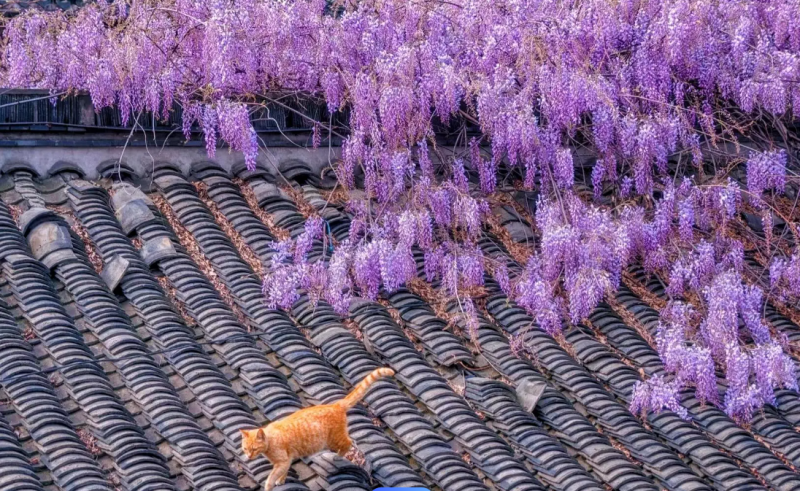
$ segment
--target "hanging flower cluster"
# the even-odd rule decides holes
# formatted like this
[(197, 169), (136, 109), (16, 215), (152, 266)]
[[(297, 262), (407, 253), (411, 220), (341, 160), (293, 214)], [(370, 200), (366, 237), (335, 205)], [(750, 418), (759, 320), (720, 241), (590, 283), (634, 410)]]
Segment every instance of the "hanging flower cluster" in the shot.
[[(796, 29), (797, 0), (739, 0), (733, 4), (711, 0), (452, 0), (370, 0), (329, 3), (324, 0), (144, 0), (135, 2), (101, 0), (67, 13), (32, 10), (7, 22), (0, 54), (0, 80), (4, 86), (48, 90), (53, 97), (85, 90), (97, 109), (117, 105), (125, 124), (137, 123), (145, 111), (164, 120), (180, 105), (184, 137), (201, 130), (210, 157), (222, 143), (242, 154), (249, 169), (258, 163), (259, 140), (250, 113), (279, 93), (323, 99), (329, 112), (348, 111), (348, 126), (335, 170), (341, 186), (353, 192), (346, 210), (352, 218), (349, 237), (311, 262), (315, 245), (328, 239), (322, 219), (311, 217), (297, 239), (278, 243), (262, 288), (271, 308), (289, 308), (304, 290), (313, 302), (326, 301), (344, 316), (354, 295), (372, 299), (393, 291), (420, 274), (459, 303), (471, 330), (477, 329), (475, 291), (483, 287), (486, 272), (549, 333), (558, 335), (564, 322), (580, 323), (619, 284), (624, 268), (636, 263), (668, 280), (669, 307), (663, 311), (656, 342), (668, 375), (637, 384), (630, 404), (633, 412), (669, 409), (685, 416), (679, 391), (692, 386), (699, 400), (721, 406), (733, 417), (746, 422), (762, 404), (775, 404), (775, 388), (798, 388), (785, 341), (769, 331), (760, 313), (768, 294), (743, 280), (746, 266), (744, 244), (729, 233), (742, 208), (742, 195), (761, 212), (767, 249), (775, 242), (771, 198), (791, 187), (790, 154), (781, 149), (751, 152), (746, 165), (746, 192), (733, 178), (705, 179), (703, 157), (722, 137), (735, 139), (736, 118), (800, 117), (800, 30)], [(535, 212), (536, 247), (526, 264), (517, 268), (485, 256), (480, 245), (491, 209), (486, 198), (508, 184), (509, 178), (540, 193)], [(787, 301), (800, 299), (800, 252), (777, 256), (770, 265), (770, 296)], [(445, 156), (435, 144), (434, 127), (467, 122), (481, 129), (482, 137), (459, 137), (454, 156)], [(573, 188), (579, 147), (591, 149), (596, 160), (590, 175), (594, 205)], [(317, 148), (329, 129), (325, 121), (310, 121), (311, 145)]]
[[(734, 7), (711, 0), (583, 1), (579, 7), (563, 0), (471, 0), (406, 2), (402, 0), (343, 2), (332, 9), (325, 0), (270, 1), (266, 0), (146, 0), (134, 2), (100, 1), (66, 13), (31, 10), (7, 23), (0, 74), (4, 86), (47, 89), (55, 94), (87, 90), (97, 109), (118, 103), (125, 120), (144, 110), (165, 118), (176, 100), (184, 109), (184, 130), (196, 121), (204, 132), (210, 153), (223, 140), (254, 164), (257, 144), (244, 107), (257, 96), (281, 90), (323, 97), (330, 111), (350, 108), (349, 168), (356, 162), (391, 180), (385, 192), (406, 175), (404, 153), (430, 134), (434, 118), (446, 123), (465, 114), (475, 119), (486, 135), (491, 135), (491, 156), (471, 155), (484, 191), (491, 193), (501, 159), (552, 185), (570, 187), (572, 180), (572, 155), (563, 138), (581, 134), (592, 141), (603, 159), (594, 181), (616, 180), (618, 162), (630, 168), (630, 184), (639, 194), (652, 191), (656, 175), (666, 172), (668, 156), (679, 147), (690, 149), (697, 164), (702, 135), (715, 134), (717, 97), (733, 100), (742, 110), (800, 115), (800, 35), (792, 23), (797, 7), (795, 0), (742, 0)], [(775, 153), (752, 159), (752, 188), (782, 187), (776, 169), (785, 158)]]
[[(781, 193), (785, 190), (787, 156), (785, 150), (780, 150), (753, 154), (747, 163), (747, 182), (748, 190), (756, 196), (760, 196), (764, 190), (772, 189)], [(758, 199), (753, 201), (758, 203)]]
[(770, 280), (771, 288), (781, 300), (800, 299), (800, 251), (796, 251), (790, 258), (776, 258), (772, 263), (770, 269)]

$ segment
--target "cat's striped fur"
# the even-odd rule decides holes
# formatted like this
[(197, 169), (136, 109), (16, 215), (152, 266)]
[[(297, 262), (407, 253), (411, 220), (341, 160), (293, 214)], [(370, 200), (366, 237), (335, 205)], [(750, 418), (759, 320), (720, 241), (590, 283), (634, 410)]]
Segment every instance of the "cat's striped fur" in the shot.
[(389, 368), (378, 368), (358, 383), (346, 397), (334, 403), (304, 408), (287, 417), (271, 423), (265, 427), (251, 430), (242, 430), (242, 450), (249, 459), (261, 454), (265, 455), (273, 465), (273, 469), (269, 476), (265, 485), (265, 491), (271, 491), (276, 485), (284, 482), (292, 462), (296, 459), (312, 455), (326, 449), (334, 451), (343, 456), (348, 452), (352, 444), (348, 434), (346, 414), (347, 410), (355, 406), (364, 396), (372, 384), (381, 378), (393, 376), (395, 372)]

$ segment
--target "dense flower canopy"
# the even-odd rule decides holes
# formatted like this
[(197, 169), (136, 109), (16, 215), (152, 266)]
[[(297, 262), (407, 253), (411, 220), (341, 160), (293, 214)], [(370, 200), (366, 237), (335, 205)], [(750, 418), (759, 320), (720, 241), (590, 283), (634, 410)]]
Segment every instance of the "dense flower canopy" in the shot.
[[(670, 379), (656, 377), (637, 387), (631, 409), (680, 410), (678, 393), (687, 385), (695, 388), (699, 400), (724, 406), (729, 414), (744, 421), (763, 403), (775, 403), (774, 388), (798, 386), (787, 344), (763, 323), (760, 307), (769, 299), (792, 303), (800, 298), (800, 262), (795, 228), (783, 227), (790, 237), (773, 237), (775, 221), (792, 222), (776, 199), (798, 178), (791, 170), (787, 127), (800, 116), (800, 0), (454, 0), (310, 1), (234, 0), (148, 0), (133, 2), (99, 2), (69, 13), (28, 12), (6, 24), (0, 76), (5, 87), (46, 89), (54, 96), (86, 90), (97, 109), (117, 104), (127, 120), (147, 111), (164, 118), (177, 102), (183, 109), (183, 133), (189, 138), (194, 124), (202, 130), (209, 155), (223, 142), (243, 154), (248, 166), (255, 166), (260, 144), (249, 113), (275, 93), (322, 99), (331, 113), (348, 110), (349, 124), (336, 174), (345, 189), (364, 188), (347, 203), (352, 219), (350, 234), (324, 261), (310, 262), (307, 255), (315, 241), (326, 238), (322, 219), (311, 218), (300, 238), (279, 243), (263, 288), (272, 307), (289, 308), (300, 289), (346, 313), (353, 294), (373, 298), (397, 288), (417, 275), (415, 250), (423, 254), (425, 276), (447, 296), (459, 298), (468, 316), (476, 308), (470, 297), (489, 272), (509, 296), (532, 313), (541, 327), (557, 337), (564, 322), (580, 323), (620, 282), (624, 269), (635, 263), (668, 280), (669, 305), (664, 309), (657, 344)], [(540, 193), (535, 216), (538, 245), (525, 264), (514, 267), (485, 257), (478, 243), (492, 216), (488, 199), (508, 175)], [(755, 280), (745, 259), (743, 241), (731, 234), (743, 209), (759, 214), (764, 232), (761, 254), (769, 259), (769, 285)], [(434, 125), (457, 125), (468, 122), (481, 128), (481, 138), (461, 138), (453, 154), (435, 146)], [(574, 156), (580, 147), (597, 157), (591, 172), (594, 200), (575, 191)], [(749, 129), (767, 126), (781, 131), (783, 144), (752, 137)], [(313, 124), (314, 146), (331, 126), (324, 120)], [(746, 159), (746, 179), (740, 187), (734, 168)], [(716, 159), (734, 149), (720, 169)]]

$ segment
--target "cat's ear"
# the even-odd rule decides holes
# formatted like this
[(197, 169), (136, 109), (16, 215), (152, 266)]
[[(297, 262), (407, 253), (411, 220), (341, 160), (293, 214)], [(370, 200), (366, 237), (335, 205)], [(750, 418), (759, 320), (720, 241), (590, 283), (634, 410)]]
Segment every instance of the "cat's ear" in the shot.
[(260, 442), (265, 442), (266, 440), (266, 436), (263, 428), (259, 428), (256, 432), (256, 440)]
[(249, 430), (241, 429), (240, 430), (240, 431), (243, 437), (249, 437)]

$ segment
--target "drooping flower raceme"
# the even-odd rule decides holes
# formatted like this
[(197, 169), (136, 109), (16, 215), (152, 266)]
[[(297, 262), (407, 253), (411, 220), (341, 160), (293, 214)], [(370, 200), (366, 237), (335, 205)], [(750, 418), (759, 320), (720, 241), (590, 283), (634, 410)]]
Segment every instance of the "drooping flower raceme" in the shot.
[(516, 283), (515, 292), (515, 297), (518, 304), (533, 314), (540, 327), (550, 334), (554, 335), (561, 332), (562, 327), (563, 305), (561, 298), (556, 295), (553, 284), (545, 279), (542, 274), (541, 258), (535, 256), (530, 259), (522, 275)]
[(568, 295), (570, 316), (573, 322), (578, 322), (589, 314), (607, 292), (614, 291), (619, 284), (622, 267), (627, 264), (631, 249), (631, 241), (626, 228), (613, 220), (609, 213), (585, 204), (573, 195), (568, 195), (564, 201), (564, 209), (558, 203), (541, 201), (536, 213), (537, 224), (542, 231), (541, 247), (544, 260), (542, 272), (545, 280), (553, 281), (563, 274), (564, 285)]
[(656, 375), (649, 379), (647, 383), (637, 382), (634, 386), (630, 406), (630, 410), (635, 414), (641, 413), (643, 414), (650, 410), (657, 412), (667, 409), (675, 412), (684, 419), (688, 419), (688, 412), (680, 403), (679, 391), (680, 387), (676, 380), (669, 382), (662, 376)]
[[(714, 362), (710, 351), (692, 340), (689, 336), (691, 318), (697, 313), (689, 306), (678, 302), (669, 305), (662, 313), (657, 333), (658, 349), (666, 370), (674, 374), (673, 386), (677, 391), (688, 385), (694, 386), (696, 396), (699, 401), (717, 403), (719, 399), (714, 370)], [(657, 406), (651, 409), (657, 410)]]
[[(762, 292), (757, 286), (742, 286), (740, 277), (733, 270), (725, 270), (714, 274), (703, 292), (707, 308), (706, 317), (700, 322), (698, 332), (692, 326), (691, 320), (698, 313), (683, 303), (673, 303), (663, 311), (657, 337), (659, 351), (666, 370), (674, 375), (671, 387), (678, 391), (686, 385), (694, 385), (698, 400), (719, 404), (715, 367), (720, 366), (725, 373), (724, 410), (733, 418), (741, 422), (749, 421), (755, 411), (765, 404), (775, 404), (774, 389), (779, 388), (797, 389), (797, 381), (793, 362), (777, 341), (773, 339), (761, 318)], [(639, 410), (648, 407), (653, 410), (674, 409), (661, 401), (652, 401), (645, 397), (649, 390), (661, 390), (664, 381), (654, 377), (638, 388), (640, 395), (631, 408)], [(740, 318), (756, 345), (748, 346), (740, 342), (743, 335), (739, 328)]]
[[(363, 145), (377, 157), (410, 151), (431, 133), (435, 121), (446, 125), (466, 113), (491, 140), (492, 156), (473, 160), (484, 190), (490, 193), (502, 158), (550, 186), (571, 187), (576, 156), (564, 141), (579, 135), (594, 144), (606, 161), (624, 159), (629, 172), (623, 178), (623, 189), (648, 194), (666, 170), (668, 155), (682, 145), (698, 162), (701, 137), (714, 136), (717, 95), (736, 104), (746, 113), (762, 110), (773, 115), (800, 114), (800, 35), (786, 23), (798, 10), (795, 0), (744, 0), (729, 10), (710, 0), (645, 0), (637, 3), (590, 0), (577, 5), (559, 0), (516, 3), (484, 0), (444, 2), (366, 1), (345, 3), (335, 15), (324, 0), (290, 1), (147, 0), (125, 4), (96, 1), (67, 14), (32, 9), (10, 21), (5, 30), (0, 76), (4, 86), (53, 92), (88, 91), (97, 110), (118, 103), (126, 124), (145, 110), (165, 119), (176, 101), (185, 109), (196, 103), (213, 111), (184, 111), (185, 117), (201, 122), (210, 152), (215, 148), (215, 132), (253, 166), (258, 142), (242, 106), (263, 103), (258, 97), (276, 91), (308, 94), (322, 99), (329, 111), (350, 109), (348, 146)], [(748, 180), (753, 192), (781, 187), (785, 156), (774, 152), (753, 156)], [(352, 173), (354, 164), (367, 165), (360, 153), (343, 161), (342, 176)], [(398, 185), (400, 174), (381, 176), (387, 191)], [(607, 164), (596, 178), (616, 180), (616, 171)], [(319, 143), (319, 127), (311, 125), (313, 145)], [(421, 158), (421, 167), (429, 173), (428, 159)]]
[(761, 195), (763, 191), (773, 189), (781, 194), (785, 190), (787, 156), (784, 150), (756, 153), (752, 154), (747, 162), (747, 189), (757, 197)]
[(770, 282), (771, 290), (781, 299), (785, 301), (791, 299), (800, 299), (800, 249), (789, 258), (775, 258), (770, 266)]
[[(94, 2), (68, 13), (32, 10), (9, 21), (4, 28), (0, 74), (4, 87), (46, 90), (53, 98), (77, 91), (87, 91), (96, 110), (118, 105), (124, 126), (165, 118), (179, 106), (185, 139), (202, 132), (209, 157), (224, 143), (241, 154), (250, 169), (256, 165), (260, 141), (250, 116), (288, 107), (287, 95), (304, 95), (330, 111), (315, 120), (301, 113), (312, 147), (320, 146), (322, 131), (343, 135), (342, 155), (334, 170), (345, 190), (363, 186), (367, 199), (346, 205), (352, 218), (349, 237), (315, 262), (308, 259), (323, 234), (324, 222), (313, 217), (295, 242), (278, 243), (263, 288), (270, 307), (289, 308), (303, 289), (313, 302), (326, 300), (343, 316), (354, 294), (372, 298), (396, 289), (416, 275), (418, 258), (427, 278), (458, 299), (469, 319), (477, 319), (477, 305), (469, 295), (483, 285), (485, 271), (547, 331), (557, 335), (564, 321), (580, 322), (619, 282), (624, 268), (637, 261), (650, 273), (668, 276), (671, 299), (694, 297), (702, 303), (694, 324), (665, 315), (656, 341), (669, 376), (637, 387), (631, 407), (680, 410), (678, 392), (693, 385), (700, 400), (718, 403), (715, 368), (724, 372), (725, 409), (743, 421), (763, 404), (774, 402), (774, 388), (793, 386), (793, 366), (761, 314), (767, 296), (741, 281), (746, 267), (744, 242), (728, 234), (741, 208), (741, 190), (735, 180), (704, 179), (703, 151), (716, 145), (725, 117), (800, 117), (800, 32), (788, 22), (798, 13), (796, 0), (743, 0), (730, 9), (714, 0), (562, 1), (513, 2), (486, 0), (437, 2), (393, 0), (346, 2), (334, 14), (325, 0), (284, 1), (145, 0), (137, 2)], [(517, 183), (542, 195), (536, 210), (536, 247), (522, 272), (485, 258), (479, 245), (491, 209), (485, 195)], [(755, 206), (790, 187), (789, 152), (779, 149), (749, 155), (746, 189)], [(772, 261), (770, 298), (800, 299), (800, 255)], [(573, 188), (587, 149), (598, 158), (590, 178), (598, 201), (621, 205), (614, 209), (585, 204)], [(434, 136), (434, 128), (457, 128), (451, 157)], [(772, 208), (759, 209), (771, 247), (782, 238), (772, 236)], [(345, 128), (329, 128), (337, 110), (349, 116)], [(672, 171), (698, 170), (696, 178), (681, 181)]]
[(262, 291), (267, 300), (267, 305), (271, 308), (282, 308), (286, 309), (290, 308), (299, 297), (298, 290), (300, 282), (300, 277), (297, 270), (288, 263), (294, 244), (289, 240), (273, 243), (274, 253), (271, 260), (271, 265), (270, 272), (264, 277), (262, 285)]

